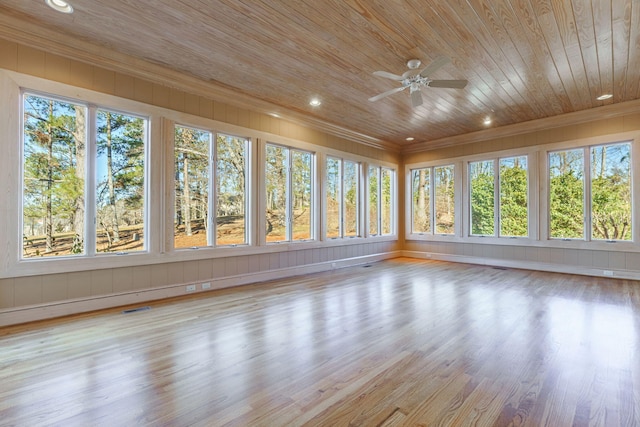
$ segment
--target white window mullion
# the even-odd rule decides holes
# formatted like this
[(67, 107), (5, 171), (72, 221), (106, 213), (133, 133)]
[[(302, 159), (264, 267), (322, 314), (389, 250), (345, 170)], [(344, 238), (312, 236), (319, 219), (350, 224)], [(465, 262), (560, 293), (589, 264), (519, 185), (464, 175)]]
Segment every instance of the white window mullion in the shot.
[(96, 194), (97, 172), (96, 168), (97, 160), (97, 109), (94, 105), (87, 108), (87, 142), (86, 149), (87, 153), (85, 158), (86, 166), (85, 177), (86, 175), (85, 196), (85, 249), (87, 256), (95, 256), (96, 252), (97, 238), (96, 234), (97, 224)]
[(286, 173), (285, 182), (286, 186), (285, 193), (285, 222), (286, 226), (285, 235), (285, 240), (289, 242), (293, 242), (293, 209), (292, 202), (293, 198), (292, 195), (293, 187), (292, 178), (293, 174), (292, 171), (293, 167), (292, 162), (293, 156), (290, 149), (285, 149), (286, 161), (287, 166), (285, 171)]
[(494, 179), (494, 232), (493, 237), (499, 237), (501, 228), (500, 219), (500, 176), (499, 159), (493, 159)]
[(217, 224), (217, 210), (219, 193), (217, 186), (217, 162), (218, 158), (217, 149), (217, 133), (211, 132), (209, 134), (209, 176), (208, 180), (209, 192), (209, 199), (207, 202), (208, 214), (207, 223), (208, 221), (207, 232), (207, 242), (208, 246), (216, 246)]
[(583, 198), (584, 232), (584, 241), (592, 241), (591, 211), (592, 209), (591, 196), (591, 164), (592, 160), (590, 154), (590, 148), (586, 146), (583, 150), (583, 174), (584, 178), (583, 187)]

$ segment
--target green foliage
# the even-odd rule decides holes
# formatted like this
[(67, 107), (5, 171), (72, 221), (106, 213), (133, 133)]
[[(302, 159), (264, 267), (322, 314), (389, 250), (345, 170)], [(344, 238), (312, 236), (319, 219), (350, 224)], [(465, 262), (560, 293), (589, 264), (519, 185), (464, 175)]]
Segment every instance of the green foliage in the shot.
[(471, 164), (471, 232), (474, 235), (494, 235), (494, 186), (493, 163), (491, 160), (486, 162), (477, 162)]
[(551, 237), (556, 238), (582, 238), (584, 222), (583, 219), (583, 180), (571, 171), (565, 173), (551, 178), (550, 183), (550, 223)]
[(517, 164), (512, 167), (501, 162), (500, 171), (500, 236), (509, 236), (522, 237), (528, 235), (527, 172), (521, 165)]
[(76, 133), (78, 120), (84, 120), (84, 108), (68, 103), (27, 94), (24, 98), (24, 124), (23, 221), (25, 225), (24, 235), (28, 238), (44, 235), (46, 240), (46, 252), (52, 252), (58, 248), (53, 233), (73, 230), (75, 217), (83, 215), (84, 180), (82, 174), (76, 177), (76, 166), (79, 158), (84, 158), (84, 141), (77, 140), (85, 135)]
[(592, 239), (619, 240), (631, 240), (631, 183), (630, 144), (615, 144), (607, 146), (593, 147), (591, 151), (592, 163), (592, 177), (591, 186), (592, 202), (591, 206), (592, 234)]

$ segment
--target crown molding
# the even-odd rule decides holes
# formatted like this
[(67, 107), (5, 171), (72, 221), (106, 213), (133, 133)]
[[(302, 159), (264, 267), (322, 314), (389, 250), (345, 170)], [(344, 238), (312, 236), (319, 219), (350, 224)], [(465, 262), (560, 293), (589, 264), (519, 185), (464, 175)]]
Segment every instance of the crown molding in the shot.
[(568, 113), (499, 127), (430, 141), (425, 141), (402, 148), (402, 155), (429, 151), (437, 149), (475, 143), (502, 138), (579, 124), (599, 120), (613, 118), (640, 112), (640, 99), (625, 102), (596, 107), (585, 110)]

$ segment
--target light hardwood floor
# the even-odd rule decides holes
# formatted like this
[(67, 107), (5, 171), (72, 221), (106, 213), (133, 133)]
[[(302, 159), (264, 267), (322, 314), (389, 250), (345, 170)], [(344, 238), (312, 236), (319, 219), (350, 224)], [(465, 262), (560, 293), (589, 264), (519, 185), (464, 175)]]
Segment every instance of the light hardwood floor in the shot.
[(339, 426), (348, 425), (371, 426), (640, 426), (640, 283), (636, 282), (396, 258), (372, 265), (218, 291), (150, 304), (151, 309), (128, 314), (115, 310), (0, 329), (0, 425), (121, 426), (223, 426)]

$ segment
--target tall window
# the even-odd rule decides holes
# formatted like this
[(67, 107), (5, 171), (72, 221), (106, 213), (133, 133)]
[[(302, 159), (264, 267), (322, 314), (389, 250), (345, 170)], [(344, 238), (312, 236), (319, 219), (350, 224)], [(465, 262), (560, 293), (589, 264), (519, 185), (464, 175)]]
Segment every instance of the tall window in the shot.
[(420, 169), (415, 169), (411, 171), (412, 189), (412, 224), (411, 233), (432, 233), (432, 197), (431, 193), (432, 183), (431, 185), (432, 168), (422, 168)]
[(249, 139), (221, 134), (218, 134), (216, 138), (215, 155), (216, 209), (216, 219), (215, 223), (216, 231), (216, 245), (240, 245), (248, 243), (247, 215), (248, 192), (247, 181), (249, 166), (248, 159)]
[(313, 220), (312, 192), (313, 188), (313, 153), (272, 144), (267, 144), (266, 151), (265, 184), (266, 190), (266, 236), (267, 242), (297, 241), (313, 239)]
[(22, 211), (23, 233), (23, 258), (54, 255), (76, 255), (85, 254), (84, 238), (85, 234), (85, 187), (86, 149), (86, 124), (87, 110), (85, 106), (32, 95), (24, 95), (23, 145), (23, 198)]
[(369, 188), (369, 235), (376, 235), (380, 234), (385, 235), (393, 234), (393, 187), (394, 171), (388, 168), (369, 166), (368, 170)]
[(454, 165), (415, 169), (411, 171), (412, 212), (411, 232), (421, 234), (441, 234), (445, 235), (454, 234), (455, 224), (455, 194)]
[(494, 174), (494, 161), (482, 161), (478, 162), (471, 162), (469, 165), (470, 187), (471, 235), (494, 235), (494, 218), (495, 194), (494, 187), (495, 183)]
[(434, 184), (434, 195), (435, 229), (435, 233), (449, 235), (455, 232), (455, 196), (454, 191), (455, 187), (454, 166), (450, 165), (433, 168)]
[(515, 237), (528, 237), (528, 169), (527, 156), (517, 156), (519, 157), (504, 158), (499, 160), (499, 204), (500, 236)]
[(208, 246), (209, 221), (210, 150), (212, 137), (210, 132), (182, 126), (176, 126), (174, 147), (175, 157), (175, 189), (174, 248), (197, 247)]
[(96, 222), (97, 252), (119, 251), (137, 251), (143, 249), (144, 211), (144, 143), (145, 123), (143, 119), (125, 114), (103, 110), (97, 110), (97, 139)]
[(331, 157), (327, 157), (326, 170), (326, 217), (327, 227), (326, 234), (328, 238), (355, 237), (360, 235), (359, 226), (359, 214), (360, 210), (359, 193), (359, 186), (360, 164), (356, 162)]
[[(84, 105), (26, 93), (23, 98), (23, 197), (22, 210), (23, 238), (22, 257), (92, 255), (98, 252), (127, 252), (144, 250), (145, 212), (145, 163), (146, 119), (103, 109), (89, 109)], [(89, 147), (87, 136), (90, 132), (95, 135), (96, 147)], [(87, 188), (87, 176), (94, 176), (95, 188)], [(89, 114), (95, 118), (96, 129), (89, 129)], [(88, 153), (96, 153), (95, 161), (87, 162)], [(88, 200), (95, 200), (95, 205), (87, 206)], [(88, 169), (95, 165), (94, 171)]]
[[(549, 234), (551, 238), (607, 240), (631, 241), (631, 147), (629, 143), (618, 143), (549, 153)], [(589, 218), (592, 228), (587, 230), (585, 218)]]

